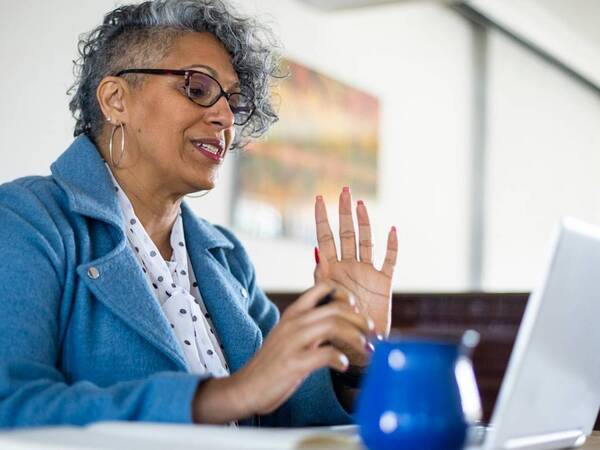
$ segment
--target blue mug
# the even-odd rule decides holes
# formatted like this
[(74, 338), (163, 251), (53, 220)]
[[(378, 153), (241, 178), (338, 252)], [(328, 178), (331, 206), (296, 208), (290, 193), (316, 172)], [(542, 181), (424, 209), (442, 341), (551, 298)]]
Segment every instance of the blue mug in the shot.
[(415, 338), (383, 341), (377, 343), (357, 401), (356, 419), (363, 442), (371, 450), (405, 449), (410, 450), (460, 450), (464, 445), (468, 425), (481, 419), (481, 408), (479, 394), (469, 355), (479, 336), (475, 331), (470, 330), (463, 335), (462, 343), (456, 343)]

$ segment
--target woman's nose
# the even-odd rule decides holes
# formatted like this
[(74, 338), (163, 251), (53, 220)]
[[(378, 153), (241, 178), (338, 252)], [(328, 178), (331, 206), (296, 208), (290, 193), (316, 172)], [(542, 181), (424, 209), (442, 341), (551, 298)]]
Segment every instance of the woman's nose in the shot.
[(207, 119), (211, 122), (210, 123), (223, 129), (231, 128), (234, 124), (235, 118), (227, 99), (223, 96), (213, 105), (209, 107), (207, 111), (208, 115)]

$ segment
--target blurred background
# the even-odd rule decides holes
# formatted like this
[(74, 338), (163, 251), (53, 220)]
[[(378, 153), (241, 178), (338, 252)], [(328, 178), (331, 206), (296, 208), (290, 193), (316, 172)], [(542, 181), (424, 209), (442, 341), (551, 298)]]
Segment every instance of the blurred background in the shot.
[[(282, 42), (281, 56), (378, 99), (376, 193), (366, 199), (373, 221), (376, 261), (382, 261), (388, 228), (395, 224), (399, 232), (399, 256), (394, 287), (396, 292), (528, 291), (535, 285), (543, 270), (553, 229), (561, 216), (570, 215), (600, 224), (600, 2), (593, 0), (475, 0), (466, 2), (346, 0), (239, 0), (234, 4), (270, 25)], [(48, 174), (50, 165), (72, 141), (73, 121), (68, 110), (66, 91), (73, 81), (72, 61), (76, 56), (77, 36), (99, 24), (104, 13), (118, 4), (112, 0), (31, 0), (19, 2), (0, 0), (0, 57), (3, 81), (0, 85), (0, 149), (0, 183), (28, 174)], [(312, 283), (313, 243), (298, 238), (258, 236), (233, 223), (241, 159), (253, 157), (251, 150), (242, 155), (229, 155), (217, 188), (204, 198), (188, 200), (199, 215), (215, 223), (236, 227), (256, 266), (260, 286), (271, 292), (302, 291)], [(332, 219), (337, 209), (337, 195), (325, 192)], [(307, 188), (305, 194), (309, 202), (319, 193)], [(273, 130), (285, 142), (285, 132)]]

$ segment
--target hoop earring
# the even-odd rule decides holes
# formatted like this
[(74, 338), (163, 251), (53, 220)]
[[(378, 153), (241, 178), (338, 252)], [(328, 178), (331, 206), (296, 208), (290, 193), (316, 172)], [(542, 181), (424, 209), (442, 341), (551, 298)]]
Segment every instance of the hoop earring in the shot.
[[(112, 130), (111, 135), (109, 142), (109, 154), (111, 162), (115, 168), (118, 168), (124, 156), (125, 152), (124, 126), (122, 122), (118, 125), (115, 125)], [(113, 157), (113, 141), (115, 133), (118, 127), (121, 129), (121, 148), (119, 157), (116, 163)]]

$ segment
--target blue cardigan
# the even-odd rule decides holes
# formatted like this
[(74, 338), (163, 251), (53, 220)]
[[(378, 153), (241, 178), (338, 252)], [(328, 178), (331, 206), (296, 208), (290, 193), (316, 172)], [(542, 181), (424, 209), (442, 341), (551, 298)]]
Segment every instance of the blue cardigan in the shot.
[[(153, 295), (127, 242), (121, 212), (108, 175), (95, 145), (85, 136), (79, 136), (51, 167), (52, 176), (22, 178), (0, 186), (0, 427), (11, 427), (56, 424), (82, 424), (102, 420), (132, 420), (190, 423), (191, 403), (201, 376), (190, 373), (172, 330)], [(239, 370), (259, 348), (265, 336), (278, 320), (278, 311), (256, 284), (254, 269), (239, 241), (228, 231), (196, 217), (187, 205), (182, 204), (182, 212), (187, 246), (204, 301), (220, 336), (231, 372)], [(322, 369), (312, 374), (289, 400), (271, 415), (260, 418), (260, 425), (293, 426), (346, 423), (351, 419), (336, 399), (328, 370)], [(244, 424), (257, 424), (257, 418), (249, 418)]]

